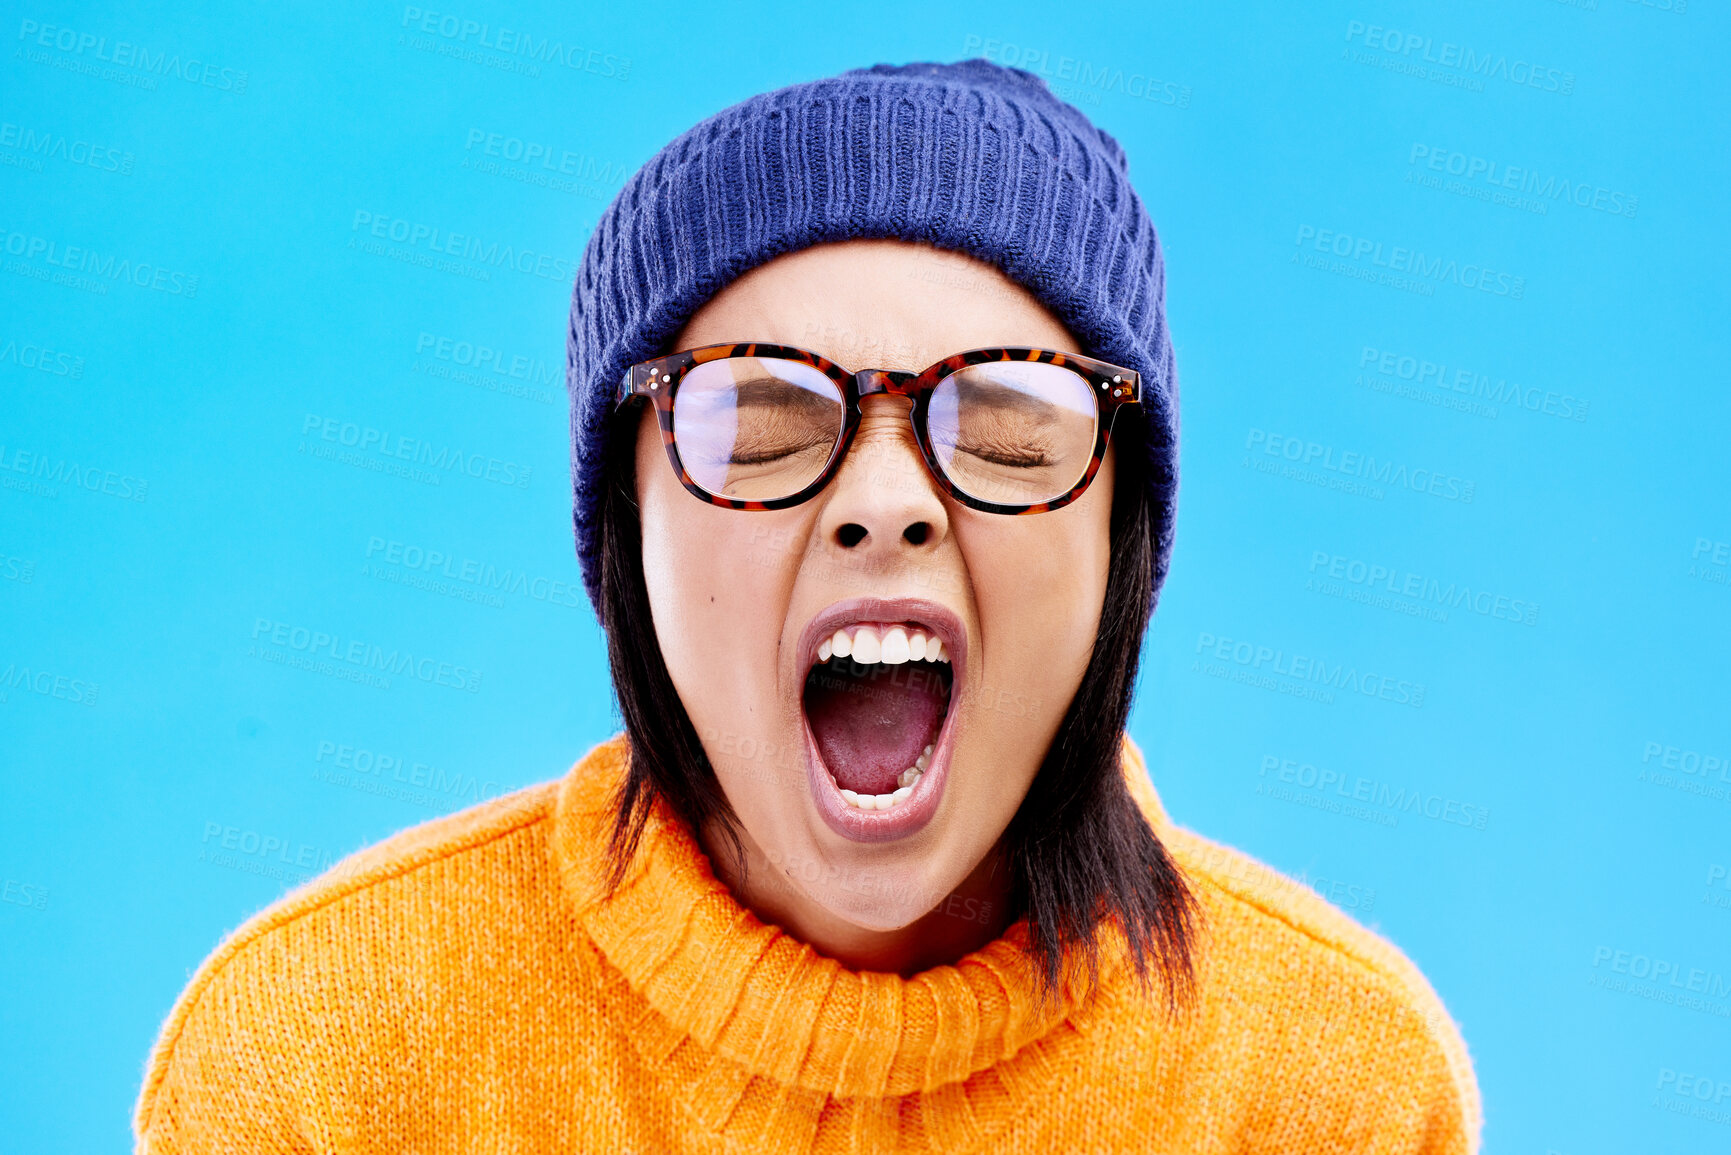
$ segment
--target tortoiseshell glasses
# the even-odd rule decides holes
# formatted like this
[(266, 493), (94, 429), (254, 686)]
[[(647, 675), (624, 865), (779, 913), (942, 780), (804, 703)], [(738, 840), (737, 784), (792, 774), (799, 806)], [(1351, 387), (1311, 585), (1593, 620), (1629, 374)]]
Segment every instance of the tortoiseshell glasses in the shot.
[(711, 344), (632, 365), (618, 387), (617, 407), (644, 397), (654, 403), (669, 461), (686, 490), (718, 506), (746, 510), (780, 509), (803, 503), (822, 489), (839, 469), (861, 421), (861, 398), (881, 393), (908, 398), (915, 441), (937, 486), (961, 503), (981, 511), (1014, 515), (1056, 510), (1080, 497), (1104, 460), (1118, 408), (1141, 401), (1137, 373), (1080, 355), (1023, 347), (977, 349), (952, 355), (917, 374), (882, 370), (849, 371), (812, 352), (777, 344)]

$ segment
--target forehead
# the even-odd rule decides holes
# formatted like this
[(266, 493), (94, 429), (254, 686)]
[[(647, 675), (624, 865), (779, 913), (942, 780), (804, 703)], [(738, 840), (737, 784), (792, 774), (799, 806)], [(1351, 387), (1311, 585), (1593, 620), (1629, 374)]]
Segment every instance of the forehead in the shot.
[(1082, 353), (1065, 327), (1024, 288), (991, 265), (974, 258), (900, 240), (858, 240), (818, 245), (779, 257), (731, 282), (692, 316), (672, 347), (676, 349), (725, 342), (758, 341), (796, 346), (819, 353), (847, 367), (919, 370), (953, 353), (987, 346), (1026, 345)]

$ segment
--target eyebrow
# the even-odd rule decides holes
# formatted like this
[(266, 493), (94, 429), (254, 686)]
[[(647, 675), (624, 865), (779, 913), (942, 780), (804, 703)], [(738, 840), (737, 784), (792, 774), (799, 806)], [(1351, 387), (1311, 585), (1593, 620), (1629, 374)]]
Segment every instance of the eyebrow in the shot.
[(1055, 410), (1069, 408), (1042, 397), (1038, 397), (1016, 387), (999, 382), (987, 384), (965, 380), (956, 382), (960, 402), (997, 409), (1014, 411), (1034, 415), (1046, 415)]
[(956, 382), (956, 391), (961, 394), (962, 400), (979, 403), (990, 395), (994, 409), (1054, 409), (1054, 404), (1043, 397), (1038, 397), (1003, 381), (991, 381), (987, 383), (964, 379)]
[(830, 397), (790, 381), (767, 374), (761, 377), (735, 382), (734, 387), (740, 406), (788, 408), (815, 408), (827, 411), (842, 406), (840, 397)]

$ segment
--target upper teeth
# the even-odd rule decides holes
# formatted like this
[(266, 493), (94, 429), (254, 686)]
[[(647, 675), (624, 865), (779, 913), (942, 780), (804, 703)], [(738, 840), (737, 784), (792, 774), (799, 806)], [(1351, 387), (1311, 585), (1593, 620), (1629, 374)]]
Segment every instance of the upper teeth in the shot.
[(950, 662), (950, 655), (942, 639), (916, 628), (911, 630), (891, 625), (880, 634), (879, 628), (869, 625), (840, 629), (818, 645), (818, 661), (827, 661), (832, 656), (849, 657), (858, 664), (903, 664), (910, 661)]

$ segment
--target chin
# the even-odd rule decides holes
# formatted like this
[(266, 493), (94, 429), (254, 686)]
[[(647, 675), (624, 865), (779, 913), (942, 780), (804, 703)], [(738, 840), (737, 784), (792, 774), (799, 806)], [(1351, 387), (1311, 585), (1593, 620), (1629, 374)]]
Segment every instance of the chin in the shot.
[[(897, 902), (866, 896), (844, 903), (837, 903), (835, 894), (816, 896), (830, 915), (860, 929), (880, 933), (889, 933), (903, 930), (915, 924), (929, 912), (933, 904)], [(919, 892), (919, 886), (898, 888), (890, 884), (882, 888), (893, 893)]]

